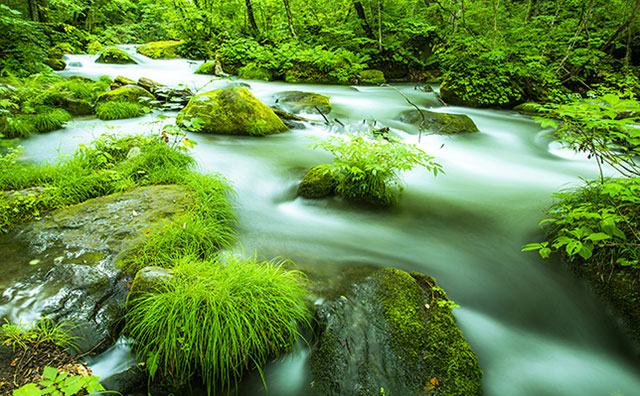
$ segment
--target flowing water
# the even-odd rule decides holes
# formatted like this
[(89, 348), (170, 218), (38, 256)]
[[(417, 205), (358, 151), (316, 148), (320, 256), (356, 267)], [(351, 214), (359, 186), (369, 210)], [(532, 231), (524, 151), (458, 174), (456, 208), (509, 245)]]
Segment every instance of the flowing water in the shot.
[[(327, 126), (320, 122), (305, 124), (305, 128), (263, 138), (236, 137), (189, 134), (198, 144), (193, 152), (203, 171), (220, 173), (231, 181), (235, 190), (240, 233), (239, 251), (249, 254), (255, 251), (267, 258), (288, 257), (313, 276), (330, 277), (353, 265), (369, 265), (415, 271), (434, 276), (460, 308), (455, 309), (456, 320), (476, 353), (484, 371), (483, 394), (492, 396), (593, 395), (637, 395), (640, 391), (640, 367), (637, 353), (598, 299), (558, 262), (543, 262), (535, 252), (520, 253), (521, 245), (544, 237), (537, 223), (541, 220), (554, 192), (577, 184), (580, 178), (596, 178), (598, 171), (594, 163), (552, 144), (534, 121), (513, 111), (483, 110), (442, 106), (435, 96), (407, 84), (395, 86), (416, 104), (437, 111), (465, 114), (472, 118), (482, 132), (465, 136), (418, 135), (416, 128), (394, 120), (400, 112), (414, 108), (397, 92), (389, 87), (354, 87), (292, 84), (245, 81), (256, 96), (268, 105), (274, 104), (273, 94), (289, 90), (310, 91), (329, 95), (333, 108), (330, 118), (337, 118), (347, 127)], [(375, 123), (392, 126), (392, 131), (408, 142), (417, 144), (443, 164), (446, 174), (435, 177), (420, 169), (404, 174), (406, 188), (397, 206), (388, 210), (363, 209), (334, 200), (308, 200), (295, 197), (296, 185), (310, 167), (331, 161), (331, 155), (310, 149), (311, 138), (367, 129)], [(94, 55), (70, 55), (64, 75), (146, 77), (171, 86), (182, 84), (202, 91), (229, 85), (229, 80), (210, 81), (209, 77), (193, 74), (199, 63), (182, 60), (153, 60), (135, 54), (139, 65), (107, 65), (94, 63)], [(34, 137), (24, 142), (26, 156), (33, 161), (52, 160), (103, 133), (137, 133), (160, 128), (152, 122), (153, 115), (135, 119), (106, 122), (90, 118), (75, 120), (62, 130)], [(304, 395), (308, 386), (308, 351), (304, 350), (289, 358), (269, 365), (264, 373), (271, 395)], [(91, 362), (95, 374), (104, 377), (123, 369), (132, 359), (125, 339)], [(242, 383), (241, 395), (265, 394), (257, 375)], [(11, 307), (13, 318), (22, 317), (19, 303)], [(23, 314), (33, 316), (33, 307)], [(321, 122), (320, 115), (308, 115)]]

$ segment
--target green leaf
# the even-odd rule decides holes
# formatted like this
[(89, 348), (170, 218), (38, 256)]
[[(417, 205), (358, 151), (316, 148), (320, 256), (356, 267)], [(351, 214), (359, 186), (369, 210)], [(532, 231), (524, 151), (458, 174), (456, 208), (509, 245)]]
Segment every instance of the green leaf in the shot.
[(31, 383), (23, 386), (13, 391), (13, 396), (40, 396), (40, 390), (38, 386), (35, 384)]
[(52, 381), (55, 381), (58, 374), (57, 369), (54, 368), (49, 366), (46, 366), (43, 371), (43, 377)]
[(605, 233), (599, 232), (598, 233), (594, 233), (589, 235), (585, 238), (586, 240), (595, 241), (593, 242), (609, 239), (611, 239), (611, 235)]
[(588, 260), (592, 255), (592, 248), (584, 244), (578, 253), (583, 259)]
[(566, 246), (566, 251), (570, 256), (574, 256), (576, 253), (580, 252), (583, 247), (583, 245), (580, 241), (576, 240), (571, 240)]

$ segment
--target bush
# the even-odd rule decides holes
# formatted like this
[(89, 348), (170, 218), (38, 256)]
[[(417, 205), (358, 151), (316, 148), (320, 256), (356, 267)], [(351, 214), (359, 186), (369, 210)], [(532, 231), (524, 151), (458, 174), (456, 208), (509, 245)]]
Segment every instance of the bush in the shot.
[(165, 285), (165, 289), (158, 293), (143, 293), (130, 303), (130, 309), (126, 315), (126, 330), (136, 341), (140, 356), (145, 356), (152, 379), (159, 372), (176, 384), (185, 384), (196, 372), (200, 375), (209, 392), (219, 386), (226, 388), (236, 384), (243, 371), (254, 366), (259, 368), (269, 359), (297, 344), (298, 325), (309, 326), (310, 312), (305, 300), (309, 296), (304, 284), (305, 278), (300, 272), (284, 270), (282, 263), (256, 262), (254, 258), (243, 260), (228, 256), (222, 261), (198, 261), (186, 258), (175, 265), (172, 280)]
[(325, 140), (317, 140), (313, 148), (320, 148), (331, 153), (336, 157), (330, 166), (338, 180), (336, 190), (337, 194), (349, 200), (360, 201), (376, 205), (386, 206), (395, 202), (398, 194), (393, 190), (401, 187), (400, 172), (410, 170), (417, 166), (423, 167), (435, 175), (443, 172), (442, 167), (432, 160), (434, 159), (416, 146), (404, 143), (392, 137), (388, 136), (384, 139), (371, 138), (363, 133), (344, 137), (331, 136)]
[(148, 109), (137, 103), (125, 102), (106, 102), (96, 105), (95, 111), (98, 118), (102, 120), (115, 120), (139, 117), (145, 114)]

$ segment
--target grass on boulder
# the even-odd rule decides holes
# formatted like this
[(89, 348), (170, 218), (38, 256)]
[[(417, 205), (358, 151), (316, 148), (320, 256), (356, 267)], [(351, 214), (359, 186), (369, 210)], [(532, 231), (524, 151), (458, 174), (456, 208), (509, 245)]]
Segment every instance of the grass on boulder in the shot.
[(95, 111), (98, 118), (102, 120), (114, 120), (140, 117), (146, 113), (145, 107), (137, 103), (125, 102), (106, 102), (96, 105)]
[(226, 256), (212, 261), (203, 261), (187, 258), (178, 262), (173, 270), (174, 276), (161, 293), (146, 293), (135, 299), (126, 316), (127, 321), (126, 330), (137, 342), (139, 352), (147, 358), (147, 365), (153, 378), (159, 372), (176, 384), (184, 384), (195, 373), (200, 375), (209, 392), (219, 387), (233, 387), (246, 369), (254, 367), (260, 368), (267, 360), (296, 345), (299, 325), (308, 326), (311, 315), (305, 300), (308, 294), (305, 284), (305, 278), (300, 272), (285, 270), (282, 263), (258, 262), (253, 258), (243, 259)]

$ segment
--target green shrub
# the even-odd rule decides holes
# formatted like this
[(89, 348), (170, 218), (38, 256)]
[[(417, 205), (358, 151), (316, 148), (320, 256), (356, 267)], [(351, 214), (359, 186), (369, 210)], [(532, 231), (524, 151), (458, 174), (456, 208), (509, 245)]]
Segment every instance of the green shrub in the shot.
[(105, 389), (99, 382), (101, 378), (91, 375), (71, 375), (67, 372), (58, 373), (57, 369), (46, 365), (43, 369), (43, 380), (36, 383), (29, 383), (13, 391), (13, 396), (48, 396), (46, 395), (57, 396), (64, 395), (99, 394), (106, 393)]
[(4, 116), (0, 117), (0, 133), (1, 137), (10, 139), (17, 138), (22, 138), (30, 136), (35, 130), (35, 128), (29, 117), (27, 117), (20, 115), (12, 115), (8, 116)]
[(218, 386), (232, 387), (245, 370), (254, 366), (259, 368), (269, 359), (297, 345), (298, 329), (300, 325), (309, 326), (310, 312), (306, 301), (308, 294), (304, 284), (305, 278), (300, 272), (284, 270), (282, 263), (258, 262), (252, 258), (244, 260), (228, 256), (221, 261), (197, 261), (185, 259), (177, 263), (173, 270), (173, 278), (160, 293), (144, 293), (134, 300), (126, 316), (126, 330), (137, 342), (137, 350), (145, 357), (152, 379), (158, 372), (176, 384), (184, 384), (197, 372), (210, 392)]
[(124, 102), (104, 102), (97, 105), (95, 109), (95, 112), (98, 118), (102, 120), (114, 120), (130, 118), (139, 117), (145, 114), (147, 108), (138, 103)]
[(344, 137), (332, 136), (324, 140), (317, 140), (313, 148), (320, 148), (331, 153), (336, 157), (330, 166), (338, 180), (336, 193), (346, 199), (384, 206), (394, 203), (397, 198), (396, 189), (401, 188), (400, 172), (410, 170), (416, 166), (421, 166), (436, 175), (443, 172), (442, 167), (432, 160), (434, 159), (416, 146), (404, 143), (389, 136), (385, 139), (372, 138), (365, 134), (358, 134)]

